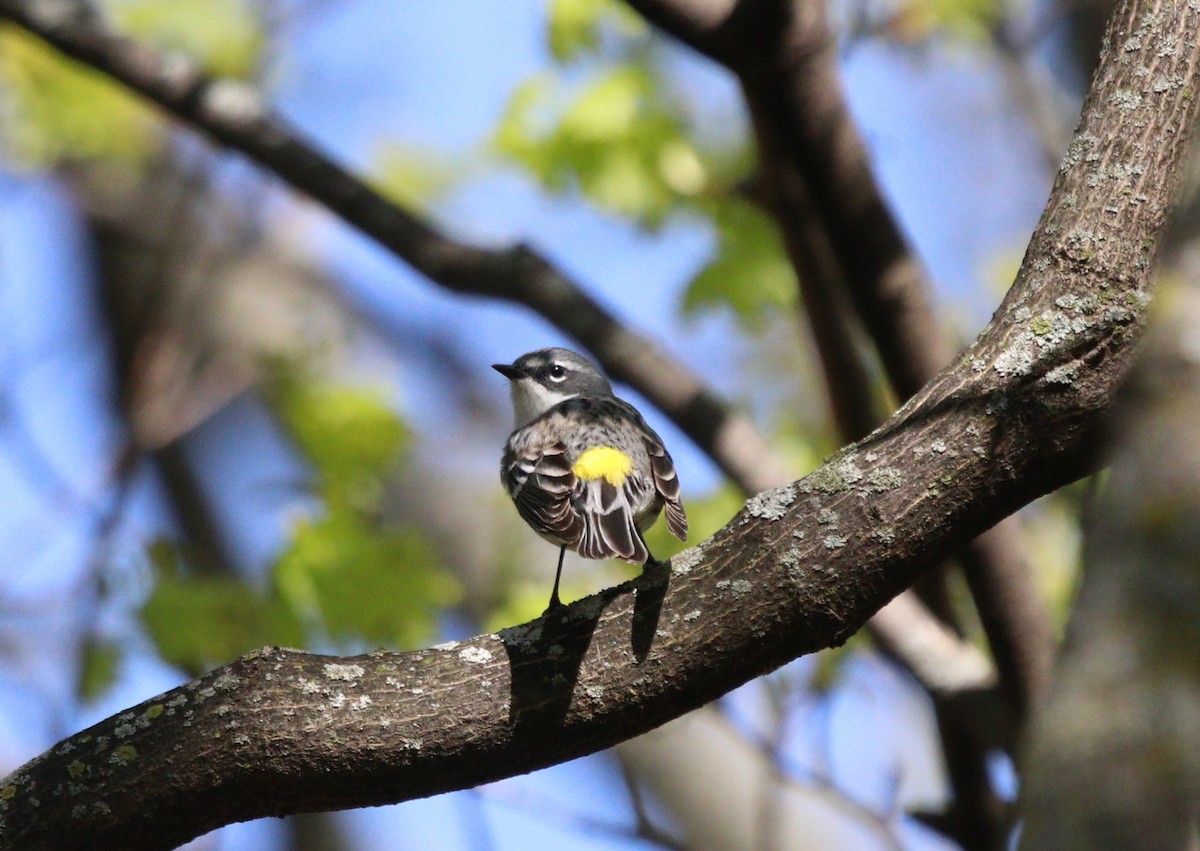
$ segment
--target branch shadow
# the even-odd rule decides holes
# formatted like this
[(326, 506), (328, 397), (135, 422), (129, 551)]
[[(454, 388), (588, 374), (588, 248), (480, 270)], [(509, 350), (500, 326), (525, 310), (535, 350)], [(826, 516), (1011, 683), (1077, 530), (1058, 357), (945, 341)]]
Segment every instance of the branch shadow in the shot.
[(604, 611), (621, 596), (632, 593), (634, 597), (630, 641), (636, 664), (641, 664), (651, 651), (670, 579), (670, 562), (650, 562), (640, 577), (544, 614), (537, 620), (503, 630), (499, 634), (509, 659), (511, 675), (511, 689), (509, 718), (515, 738), (541, 735), (547, 727), (561, 727), (569, 711), (577, 688), (581, 666)]

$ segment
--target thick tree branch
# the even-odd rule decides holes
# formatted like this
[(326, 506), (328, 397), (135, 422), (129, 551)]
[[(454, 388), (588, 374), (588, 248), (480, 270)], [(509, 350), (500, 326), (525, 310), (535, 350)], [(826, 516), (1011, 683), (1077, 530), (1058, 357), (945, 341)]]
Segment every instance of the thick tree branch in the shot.
[[(949, 361), (951, 354), (932, 309), (931, 285), (918, 259), (909, 249), (875, 179), (865, 146), (845, 100), (825, 1), (798, 3), (782, 0), (629, 0), (631, 6), (669, 33), (729, 68), (740, 79), (754, 125), (764, 180), (798, 276), (825, 365), (837, 365), (838, 373), (827, 373), (837, 414), (853, 439), (866, 432), (862, 419), (871, 411), (856, 370), (847, 368), (844, 344), (839, 345), (834, 330), (842, 323), (827, 310), (839, 300), (826, 290), (846, 288), (878, 350), (890, 382), (901, 400), (911, 397)], [(968, 583), (994, 654), (1016, 724), (1045, 685), (1053, 649), (1051, 623), (1020, 552), (1015, 527), (1008, 520), (965, 547), (962, 556)]]
[[(671, 567), (572, 605), (556, 617), (431, 650), (338, 659), (285, 650), (262, 651), (130, 710), (66, 740), (1, 783), (2, 847), (163, 848), (229, 821), (308, 810), (379, 804), (470, 786), (593, 752), (664, 722), (802, 654), (842, 642), (929, 565), (1020, 506), (1086, 473), (1148, 299), (1151, 267), (1197, 109), (1200, 11), (1155, 0), (1122, 2), (1076, 135), (1016, 281), (993, 320), (967, 352), (871, 436), (839, 453), (811, 476), (756, 497), (714, 537), (676, 557)], [(0, 0), (0, 14), (14, 15), (12, 0)]]

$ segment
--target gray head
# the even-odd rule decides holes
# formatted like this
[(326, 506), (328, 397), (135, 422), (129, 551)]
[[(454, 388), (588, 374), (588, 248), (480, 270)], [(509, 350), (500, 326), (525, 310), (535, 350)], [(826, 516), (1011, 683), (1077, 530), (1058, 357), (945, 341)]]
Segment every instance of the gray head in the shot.
[(612, 386), (596, 365), (583, 356), (564, 348), (547, 348), (524, 354), (510, 365), (496, 364), (492, 367), (509, 379), (514, 409), (516, 427), (521, 427), (564, 400), (581, 395), (612, 395)]

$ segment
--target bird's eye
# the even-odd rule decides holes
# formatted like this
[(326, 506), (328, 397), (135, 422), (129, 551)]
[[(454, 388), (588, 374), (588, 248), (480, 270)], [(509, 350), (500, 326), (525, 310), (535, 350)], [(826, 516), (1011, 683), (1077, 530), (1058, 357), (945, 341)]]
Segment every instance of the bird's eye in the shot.
[(550, 369), (548, 373), (550, 379), (555, 382), (561, 382), (567, 377), (567, 371), (561, 364), (554, 364)]

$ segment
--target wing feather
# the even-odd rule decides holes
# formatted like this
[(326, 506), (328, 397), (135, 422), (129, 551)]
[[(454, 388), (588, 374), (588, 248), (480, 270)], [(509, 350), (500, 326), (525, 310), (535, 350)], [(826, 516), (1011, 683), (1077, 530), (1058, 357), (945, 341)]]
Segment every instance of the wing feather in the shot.
[(663, 500), (668, 530), (681, 541), (686, 541), (688, 525), (685, 511), (680, 498), (680, 485), (673, 461), (660, 440), (651, 432), (645, 436), (646, 449), (649, 454), (655, 489)]

